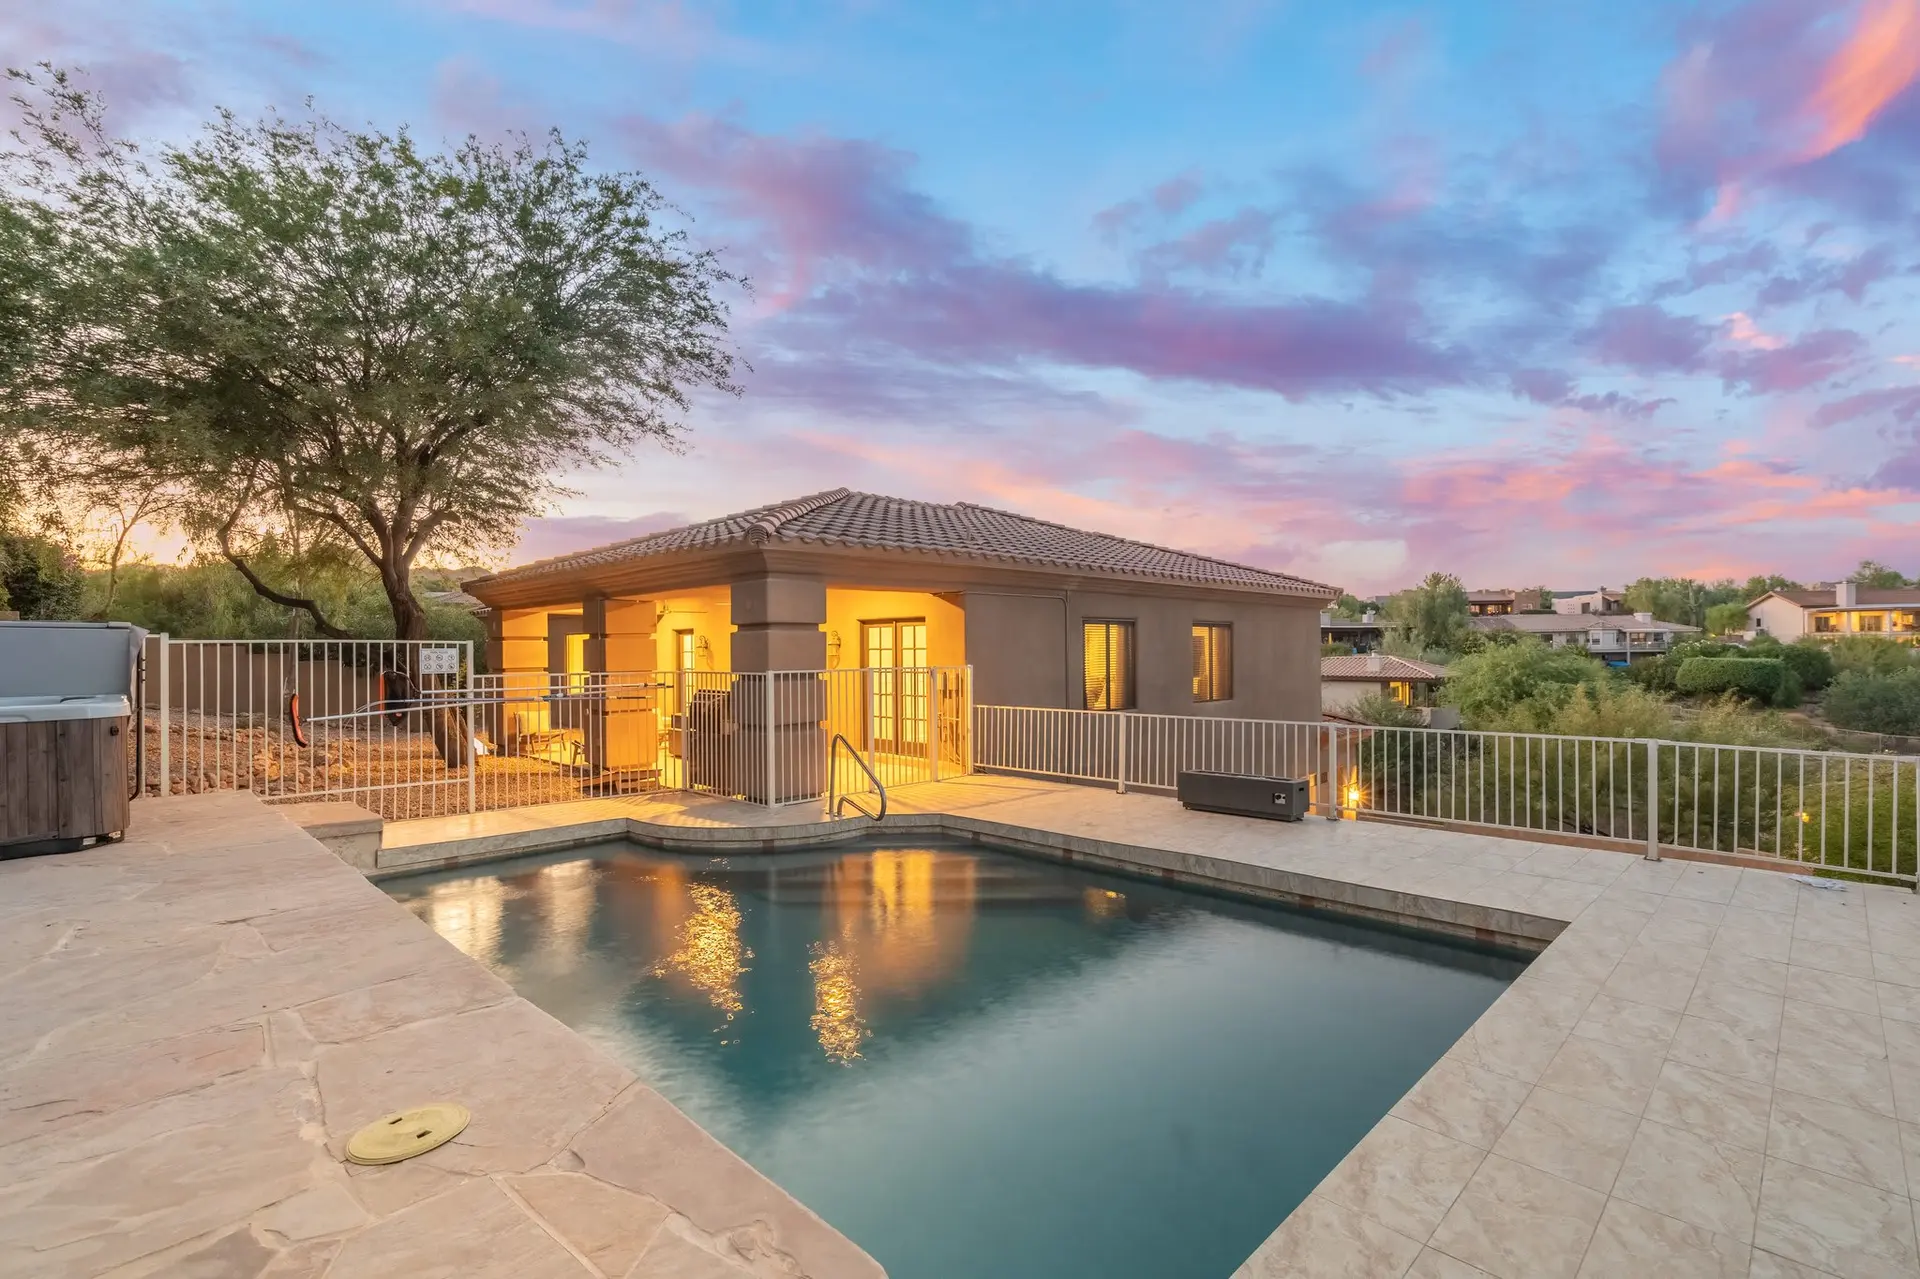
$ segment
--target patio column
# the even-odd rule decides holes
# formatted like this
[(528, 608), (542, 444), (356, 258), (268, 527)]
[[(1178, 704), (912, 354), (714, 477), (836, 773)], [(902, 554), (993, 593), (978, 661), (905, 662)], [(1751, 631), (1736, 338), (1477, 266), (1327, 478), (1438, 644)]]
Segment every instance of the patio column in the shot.
[[(822, 578), (768, 574), (735, 582), (731, 588), (733, 694), (733, 716), (741, 732), (735, 789), (746, 798), (765, 803), (781, 803), (816, 798), (825, 792), (825, 687), (816, 674), (826, 668), (826, 588)], [(753, 672), (808, 672), (805, 676), (782, 677), (770, 687), (771, 675), (755, 677)]]
[(585, 666), (598, 692), (587, 704), (583, 733), (588, 764), (595, 769), (625, 772), (657, 769), (657, 736), (655, 692), (639, 686), (650, 682), (656, 661), (654, 650), (655, 609), (652, 601), (588, 596), (582, 603)]
[(826, 637), (822, 627), (826, 620), (826, 589), (823, 579), (770, 574), (733, 583), (731, 615), (736, 630), (731, 639), (733, 671), (740, 672), (775, 670), (824, 670), (826, 666)]

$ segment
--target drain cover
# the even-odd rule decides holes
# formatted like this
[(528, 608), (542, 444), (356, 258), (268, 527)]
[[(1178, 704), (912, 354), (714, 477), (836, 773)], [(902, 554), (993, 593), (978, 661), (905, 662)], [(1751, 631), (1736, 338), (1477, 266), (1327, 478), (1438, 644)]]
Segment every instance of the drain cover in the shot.
[(347, 1144), (347, 1160), (358, 1164), (379, 1165), (394, 1163), (434, 1150), (462, 1132), (470, 1120), (470, 1111), (456, 1102), (438, 1102), (388, 1115), (357, 1131)]

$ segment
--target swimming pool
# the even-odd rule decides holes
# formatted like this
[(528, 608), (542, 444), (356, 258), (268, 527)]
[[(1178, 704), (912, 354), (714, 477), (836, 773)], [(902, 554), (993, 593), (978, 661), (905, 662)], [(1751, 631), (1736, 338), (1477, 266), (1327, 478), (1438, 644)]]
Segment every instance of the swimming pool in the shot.
[(382, 884), (396, 898), (526, 997), (621, 1060), (738, 1153), (871, 1253), (895, 1279), (1225, 1279), (1525, 966), (1524, 958), (1348, 920), (1265, 907), (968, 846), (915, 846), (719, 858), (675, 855), (621, 843)]

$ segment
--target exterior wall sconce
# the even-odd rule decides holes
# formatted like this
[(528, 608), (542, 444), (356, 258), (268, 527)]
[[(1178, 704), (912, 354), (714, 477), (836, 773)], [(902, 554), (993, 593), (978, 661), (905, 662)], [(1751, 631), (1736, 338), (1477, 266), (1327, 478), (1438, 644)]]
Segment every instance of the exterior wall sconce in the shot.
[(842, 647), (842, 639), (838, 630), (829, 630), (826, 649), (827, 653), (827, 664), (829, 669), (838, 669)]
[(713, 656), (710, 642), (707, 637), (701, 636), (696, 641), (696, 648), (697, 662), (701, 669), (708, 670), (713, 669)]

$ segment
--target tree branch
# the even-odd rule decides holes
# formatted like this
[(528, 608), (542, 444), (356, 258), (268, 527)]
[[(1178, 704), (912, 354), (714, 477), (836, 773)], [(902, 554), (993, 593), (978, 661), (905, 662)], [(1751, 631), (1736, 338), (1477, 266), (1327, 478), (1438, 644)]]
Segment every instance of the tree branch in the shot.
[(306, 612), (311, 618), (317, 631), (329, 639), (352, 639), (350, 633), (336, 626), (326, 619), (314, 601), (282, 593), (269, 586), (231, 546), (231, 530), (239, 515), (239, 508), (217, 530), (217, 543), (222, 554), (245, 579), (258, 595), (280, 606)]

